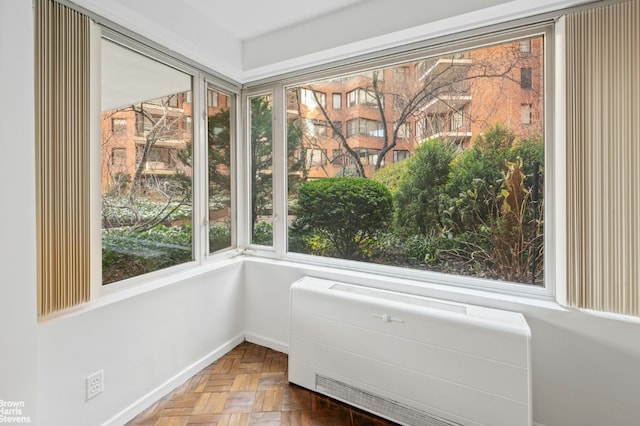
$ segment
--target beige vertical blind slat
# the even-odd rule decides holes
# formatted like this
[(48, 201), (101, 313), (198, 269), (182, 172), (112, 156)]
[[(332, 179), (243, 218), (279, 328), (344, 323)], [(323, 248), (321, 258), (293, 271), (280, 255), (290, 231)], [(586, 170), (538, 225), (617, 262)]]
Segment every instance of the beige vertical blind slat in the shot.
[(640, 12), (640, 0), (635, 0), (570, 14), (566, 19), (567, 106), (567, 297), (569, 306), (630, 315), (640, 316), (640, 256)]
[(36, 169), (38, 277), (38, 311), (41, 316), (70, 307), (88, 300), (90, 287), (89, 262), (89, 145), (88, 117), (89, 105), (89, 18), (51, 0), (36, 0), (35, 6)]

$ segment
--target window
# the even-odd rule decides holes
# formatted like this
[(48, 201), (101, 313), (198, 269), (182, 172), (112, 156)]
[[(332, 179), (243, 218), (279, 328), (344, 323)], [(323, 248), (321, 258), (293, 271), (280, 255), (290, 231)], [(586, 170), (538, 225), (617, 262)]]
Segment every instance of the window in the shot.
[(211, 108), (217, 108), (219, 104), (218, 93), (218, 92), (212, 89), (208, 89), (207, 92), (207, 106)]
[(351, 120), (347, 121), (347, 137), (359, 135), (369, 136), (374, 137), (384, 137), (384, 130), (381, 122), (364, 118), (358, 118)]
[(372, 90), (368, 90), (360, 88), (354, 90), (347, 93), (347, 107), (352, 107), (358, 105), (363, 105), (373, 107), (377, 107), (378, 105), (375, 94)]
[(327, 137), (328, 131), (328, 126), (327, 122), (323, 120), (313, 119), (305, 119), (304, 121), (305, 135), (312, 137), (322, 138), (323, 137)]
[(342, 108), (342, 94), (338, 93), (333, 93), (332, 96), (332, 103), (333, 109), (337, 110)]
[[(272, 226), (273, 220), (273, 134), (272, 95), (262, 95), (249, 98), (250, 134), (251, 151), (250, 168), (252, 172), (251, 181), (251, 222), (252, 228), (251, 243), (259, 245), (272, 246), (273, 242)], [(290, 146), (299, 145), (295, 141)]]
[(408, 81), (409, 77), (410, 67), (408, 66), (401, 66), (393, 69), (393, 76), (394, 82), (398, 82), (400, 83)]
[[(114, 141), (103, 129), (102, 152), (102, 283), (107, 284), (193, 260), (191, 220), (192, 216), (192, 180), (191, 163), (187, 158), (190, 152), (191, 136), (183, 127), (186, 116), (181, 101), (191, 89), (191, 76), (162, 63), (107, 40), (102, 40), (102, 126), (122, 132), (128, 119), (136, 122), (136, 128), (143, 131), (136, 135), (123, 133), (125, 147), (121, 146), (123, 137), (117, 139), (119, 146), (113, 147)], [(155, 72), (164, 77), (148, 81), (137, 72), (136, 64), (144, 63), (147, 72)], [(136, 152), (128, 165), (126, 154)], [(119, 67), (107, 66), (115, 61)], [(168, 93), (160, 98), (156, 97), (158, 93)], [(106, 118), (118, 116), (111, 121)]]
[(411, 123), (406, 122), (398, 125), (397, 122), (395, 126), (397, 129), (397, 137), (399, 138), (406, 139), (411, 137)]
[(531, 124), (532, 122), (532, 104), (521, 104), (521, 123), (524, 124)]
[(232, 195), (231, 190), (233, 169), (231, 160), (232, 142), (232, 135), (231, 120), (232, 106), (229, 95), (217, 91), (209, 87), (207, 93), (216, 93), (216, 99), (220, 100), (220, 108), (208, 110), (207, 128), (208, 190), (208, 252), (212, 253), (232, 247), (234, 224), (232, 218)]
[(521, 68), (521, 80), (520, 84), (521, 88), (526, 89), (531, 89), (532, 87), (532, 68), (531, 68), (525, 67), (527, 68)]
[(343, 125), (341, 121), (333, 121), (332, 120), (331, 125), (332, 136), (337, 138), (340, 136), (339, 135), (343, 133)]
[(306, 157), (307, 155), (306, 161), (307, 167), (315, 167), (325, 165), (327, 164), (327, 155), (326, 150), (322, 149), (312, 148), (314, 149), (306, 149)]
[(520, 52), (525, 53), (531, 53), (531, 40), (529, 39), (527, 40), (523, 40), (519, 42), (519, 44)]
[(125, 135), (126, 135), (127, 127), (127, 120), (124, 118), (112, 118), (111, 123), (111, 128), (112, 134), (120, 136)]
[(359, 155), (364, 165), (375, 165), (377, 162), (379, 157), (380, 151), (379, 149), (362, 149), (360, 150), (359, 151)]
[(396, 163), (404, 160), (409, 158), (410, 154), (411, 153), (407, 150), (394, 150), (393, 153), (393, 162)]
[(111, 160), (111, 164), (114, 166), (126, 166), (127, 155), (125, 154), (127, 153), (126, 148), (113, 148), (112, 151)]
[(318, 108), (319, 105), (323, 108), (326, 108), (326, 94), (313, 89), (308, 89), (304, 88), (300, 90), (301, 104), (312, 110)]
[[(201, 259), (206, 255), (205, 226), (193, 226), (193, 211), (200, 212), (199, 223), (205, 220), (208, 182), (210, 233), (219, 244), (212, 251), (231, 246), (232, 237), (230, 208), (232, 171), (231, 154), (233, 105), (232, 96), (207, 85), (204, 81), (217, 79), (152, 49), (145, 49), (134, 40), (116, 42), (109, 39), (111, 32), (104, 30), (98, 51), (100, 68), (88, 67), (94, 44), (81, 42), (89, 39), (90, 18), (53, 1), (36, 1), (33, 14), (47, 26), (36, 25), (34, 37), (40, 41), (34, 49), (39, 61), (36, 65), (38, 110), (45, 111), (54, 93), (65, 126), (35, 116), (42, 162), (55, 158), (59, 163), (52, 173), (42, 170), (43, 181), (57, 181), (45, 188), (38, 183), (38, 200), (48, 208), (39, 224), (38, 239), (51, 253), (42, 253), (43, 262), (60, 266), (49, 270), (39, 283), (40, 314), (44, 315), (89, 300), (95, 284), (91, 277), (100, 276), (102, 285), (130, 279), (192, 261), (196, 252)], [(198, 75), (202, 106), (192, 105), (192, 77)], [(195, 164), (202, 173), (202, 183), (194, 186), (192, 169)], [(193, 137), (193, 126), (198, 125), (198, 136), (209, 130), (209, 150), (206, 156), (207, 137)], [(93, 257), (103, 255), (99, 270), (92, 270)], [(64, 140), (64, 149), (49, 143), (52, 137)], [(99, 114), (91, 115), (89, 105), (101, 105)], [(99, 130), (94, 141), (89, 130), (95, 124)], [(218, 107), (206, 114), (205, 101)], [(100, 166), (93, 168), (93, 155), (100, 156)], [(102, 249), (93, 250), (96, 232)], [(68, 61), (56, 61), (63, 51)], [(100, 91), (89, 91), (94, 86), (101, 87)]]
[[(523, 55), (513, 41), (490, 45), (481, 44), (477, 49), (450, 53), (442, 57), (423, 58), (377, 71), (381, 75), (387, 74), (393, 81), (384, 84), (384, 94), (394, 100), (384, 109), (356, 108), (373, 102), (376, 96), (365, 79), (367, 73), (356, 73), (339, 80), (314, 82), (314, 87), (331, 86), (334, 91), (347, 93), (346, 106), (350, 108), (344, 138), (300, 140), (307, 152), (306, 172), (289, 168), (288, 177), (304, 178), (288, 185), (288, 251), (295, 253), (433, 271), (451, 275), (482, 278), (471, 282), (485, 285), (491, 279), (498, 285), (517, 283), (544, 286), (544, 126), (522, 126), (517, 119), (518, 108), (522, 105), (522, 116), (530, 120), (532, 105), (544, 105), (544, 89), (524, 92), (513, 82), (514, 70), (522, 70), (523, 80), (531, 86), (532, 75), (544, 77), (543, 36), (529, 39), (541, 48), (536, 54)], [(386, 185), (394, 192), (393, 204), (370, 194), (370, 201), (357, 198), (351, 190), (331, 198), (322, 198), (316, 190), (338, 191), (338, 184), (330, 180), (319, 186), (318, 180), (343, 176), (373, 179)], [(288, 104), (290, 125), (301, 125), (318, 119), (318, 113)], [(345, 119), (344, 113), (332, 110), (322, 116), (333, 124)], [(425, 61), (429, 64), (419, 73), (407, 72)], [(286, 97), (308, 85), (287, 87)], [(372, 212), (384, 214), (385, 219), (370, 220)], [(331, 160), (325, 163), (321, 158), (331, 152)]]

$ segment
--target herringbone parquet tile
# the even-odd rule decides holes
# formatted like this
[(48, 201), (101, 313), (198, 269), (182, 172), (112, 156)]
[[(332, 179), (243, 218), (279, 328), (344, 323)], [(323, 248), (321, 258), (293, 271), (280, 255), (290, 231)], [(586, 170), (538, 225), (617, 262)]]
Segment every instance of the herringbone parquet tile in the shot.
[(170, 394), (158, 401), (130, 422), (132, 426), (173, 426), (196, 425), (241, 426), (256, 425), (327, 426), (382, 426), (394, 424), (331, 399), (288, 383), (287, 376), (287, 355), (248, 342), (244, 342), (190, 379)]

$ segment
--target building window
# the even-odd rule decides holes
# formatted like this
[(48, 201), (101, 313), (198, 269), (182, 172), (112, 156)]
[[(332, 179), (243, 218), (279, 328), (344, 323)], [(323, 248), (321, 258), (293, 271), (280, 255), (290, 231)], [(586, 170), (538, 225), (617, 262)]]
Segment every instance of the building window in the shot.
[(127, 120), (124, 118), (112, 118), (111, 121), (111, 130), (113, 135), (122, 136), (122, 135), (126, 135), (127, 127)]
[(311, 148), (306, 150), (306, 163), (308, 168), (314, 167), (323, 166), (327, 164), (327, 153), (326, 149)]
[(219, 105), (218, 92), (214, 90), (208, 88), (207, 93), (207, 106), (213, 108), (217, 108)]
[(409, 150), (394, 150), (393, 153), (393, 162), (396, 163), (404, 160), (409, 158), (410, 154)]
[(358, 118), (351, 120), (347, 121), (347, 137), (359, 135), (369, 136), (374, 137), (384, 137), (384, 130), (381, 122), (364, 118)]
[(170, 107), (177, 108), (179, 107), (181, 94), (175, 94), (167, 97), (165, 104)]
[(373, 107), (377, 107), (378, 105), (376, 98), (375, 91), (358, 88), (347, 93), (347, 107), (352, 107), (358, 105), (363, 105)]
[(331, 135), (334, 137), (341, 137), (339, 136), (343, 134), (343, 126), (341, 121), (332, 121), (331, 124)]
[(521, 104), (521, 124), (532, 124), (533, 113), (532, 104)]
[(315, 90), (304, 88), (300, 90), (301, 104), (312, 110), (319, 107), (326, 108), (326, 94)]
[(338, 93), (333, 93), (332, 96), (332, 105), (333, 109), (337, 110), (342, 108), (342, 94)]
[(406, 123), (398, 124), (396, 122), (395, 126), (397, 129), (397, 136), (398, 138), (407, 139), (411, 137), (411, 123), (405, 122)]
[(328, 126), (327, 122), (323, 120), (313, 119), (305, 119), (304, 122), (305, 131), (305, 135), (311, 137), (327, 137), (328, 131), (327, 132)]
[(379, 149), (374, 149), (368, 148), (370, 149), (360, 149), (358, 153), (360, 158), (364, 165), (375, 165), (377, 162), (379, 157), (380, 151)]
[(409, 80), (409, 76), (410, 68), (409, 66), (400, 66), (393, 69), (393, 76), (394, 82), (396, 82), (400, 83), (405, 82)]
[[(511, 283), (544, 286), (544, 192), (536, 193), (535, 188), (544, 188), (544, 126), (523, 128), (517, 120), (517, 105), (544, 105), (544, 86), (535, 92), (523, 91), (512, 80), (521, 68), (524, 82), (531, 85), (532, 74), (544, 81), (544, 38), (538, 35), (533, 40), (541, 55), (523, 55), (511, 39), (494, 45), (479, 44), (477, 48), (436, 57), (428, 56), (378, 71), (380, 75), (385, 73), (393, 83), (384, 82), (384, 94), (390, 101), (385, 109), (358, 108), (375, 100), (371, 85), (360, 72), (337, 80), (313, 82), (316, 87), (331, 86), (334, 91), (347, 93), (346, 107), (350, 107), (344, 138), (306, 141), (307, 164), (318, 165), (322, 150), (331, 149), (332, 161), (307, 174), (314, 179), (341, 177), (373, 178), (394, 192), (394, 209), (386, 219), (394, 225), (364, 229), (366, 217), (352, 218), (338, 225), (332, 212), (343, 211), (346, 217), (367, 201), (361, 199), (356, 203), (336, 197), (334, 205), (308, 205), (307, 191), (298, 198), (298, 180), (290, 180), (287, 195), (291, 207), (286, 215), (291, 221), (288, 250), (297, 253), (369, 262), (479, 278), (472, 283), (484, 285), (491, 279), (499, 287)], [(319, 119), (320, 114), (295, 105), (288, 105), (290, 125), (295, 125)], [(422, 73), (404, 72), (425, 62)], [(377, 211), (381, 204), (372, 196), (370, 211)], [(289, 87), (286, 99), (306, 85)], [(287, 175), (291, 178), (305, 175), (290, 167)], [(343, 229), (360, 230), (361, 234), (345, 233)], [(339, 115), (332, 112), (324, 115), (327, 120)], [(305, 222), (310, 216), (317, 216), (318, 222)], [(413, 132), (417, 143), (407, 143)], [(333, 225), (338, 231), (331, 233), (328, 227)], [(512, 117), (515, 102), (516, 122)], [(392, 164), (383, 164), (384, 156)]]
[(112, 149), (111, 158), (111, 164), (114, 166), (126, 166), (127, 153), (126, 148), (114, 148)]
[(523, 40), (519, 42), (519, 48), (521, 53), (531, 53), (531, 39), (526, 39), (528, 40)]
[(532, 68), (526, 67), (527, 68), (522, 68), (520, 69), (521, 73), (521, 80), (520, 84), (521, 88), (526, 89), (531, 89), (532, 87)]

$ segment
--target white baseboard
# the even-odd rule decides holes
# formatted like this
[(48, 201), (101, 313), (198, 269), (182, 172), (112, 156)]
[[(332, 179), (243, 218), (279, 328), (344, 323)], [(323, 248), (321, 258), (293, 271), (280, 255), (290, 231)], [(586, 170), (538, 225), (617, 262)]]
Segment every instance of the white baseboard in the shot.
[(125, 424), (147, 408), (203, 369), (227, 353), (236, 346), (245, 340), (244, 335), (238, 335), (199, 360), (193, 363), (133, 403), (104, 423), (103, 426), (117, 426)]
[(249, 342), (275, 350), (283, 353), (288, 354), (289, 345), (286, 343), (278, 341), (258, 335), (251, 333), (245, 332), (245, 340)]

